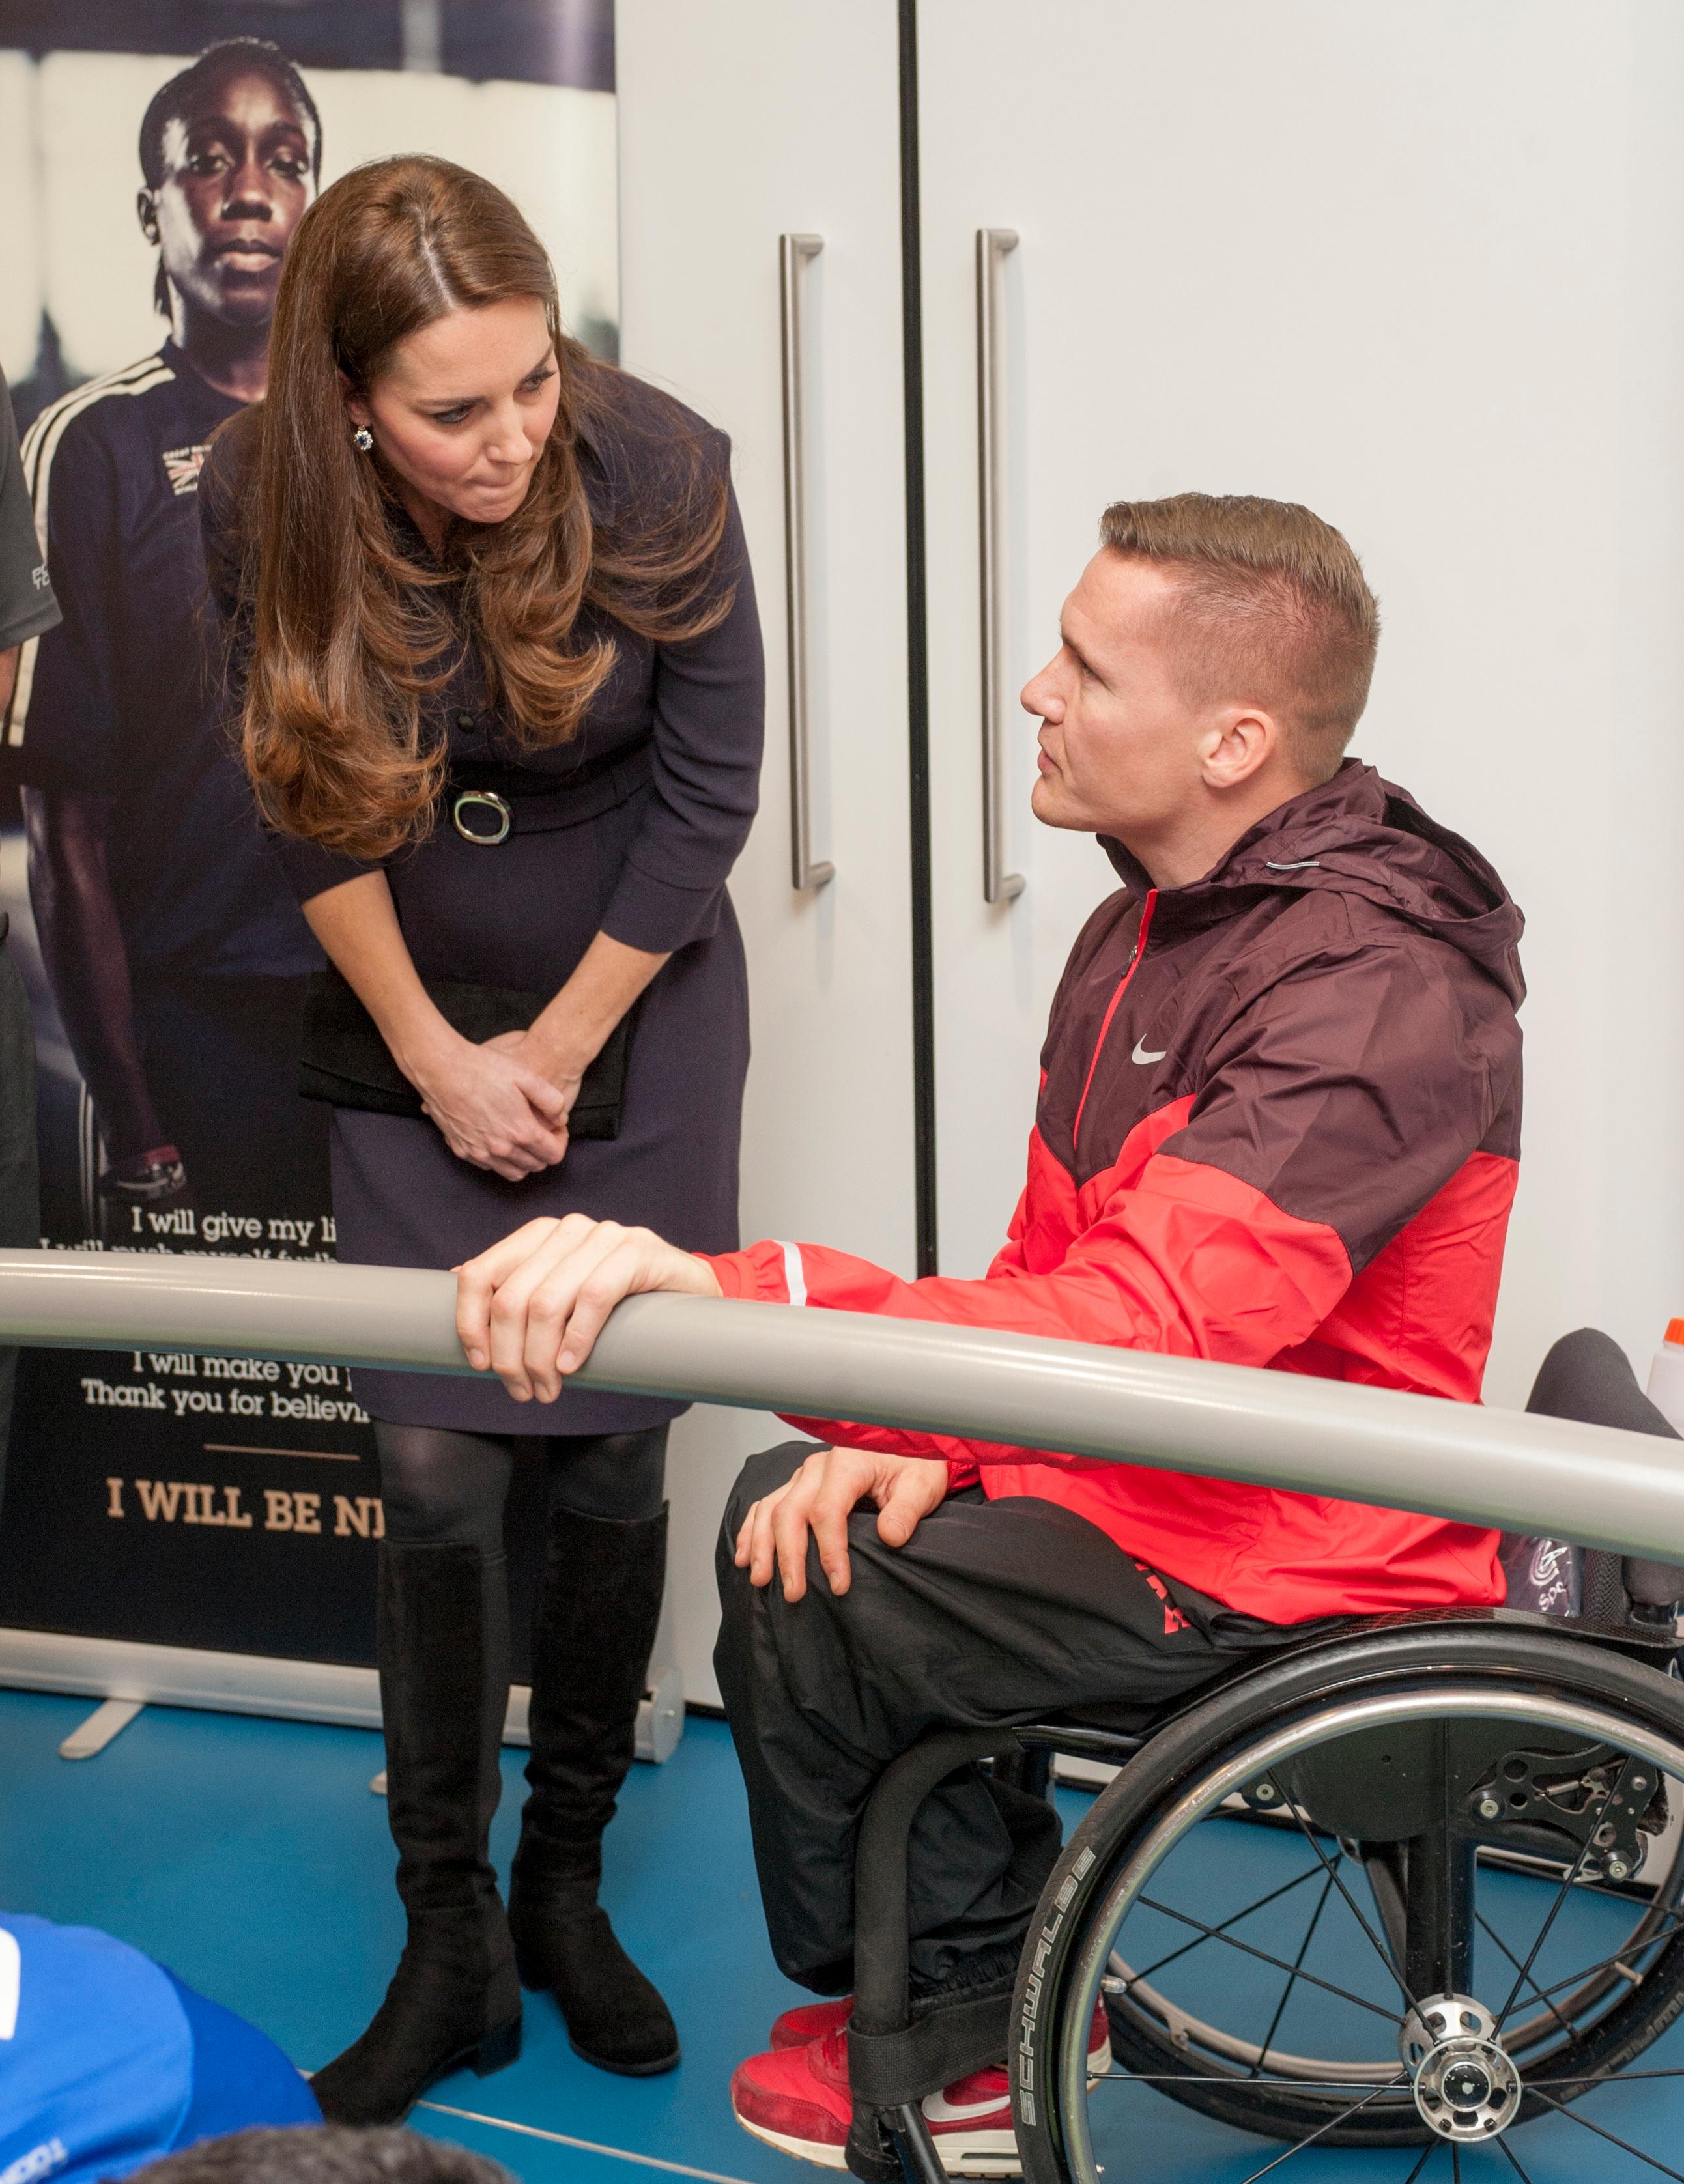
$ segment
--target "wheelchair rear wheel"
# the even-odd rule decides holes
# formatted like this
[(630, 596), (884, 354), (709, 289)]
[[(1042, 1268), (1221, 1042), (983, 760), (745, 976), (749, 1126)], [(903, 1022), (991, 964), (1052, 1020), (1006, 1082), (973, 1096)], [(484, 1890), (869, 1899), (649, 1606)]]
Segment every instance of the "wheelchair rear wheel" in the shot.
[[(1312, 2145), (1400, 2148), (1401, 2180), (1458, 2176), (1473, 2147), (1491, 2144), (1502, 2172), (1531, 2179), (1528, 2140), (1570, 2138), (1538, 2176), (1684, 2176), (1675, 2116), (1684, 2069), (1628, 2070), (1684, 2010), (1684, 1864), (1672, 1816), (1684, 1809), (1684, 1685), (1652, 1666), (1584, 1641), (1484, 1624), (1374, 1630), (1291, 1652), (1196, 1705), (1157, 1735), (1096, 1800), (1047, 1886), (1021, 1970), (1014, 2008), (1014, 2098), (1024, 2173), (1033, 2184), (1098, 2184), (1131, 2086), (1150, 2087), (1209, 2117), (1281, 2142), (1254, 2176)], [(1101, 1994), (1112, 2026), (1112, 2071), (1090, 2086), (1086, 2029)], [(1620, 2073), (1628, 2080), (1616, 2102), (1599, 2098)]]

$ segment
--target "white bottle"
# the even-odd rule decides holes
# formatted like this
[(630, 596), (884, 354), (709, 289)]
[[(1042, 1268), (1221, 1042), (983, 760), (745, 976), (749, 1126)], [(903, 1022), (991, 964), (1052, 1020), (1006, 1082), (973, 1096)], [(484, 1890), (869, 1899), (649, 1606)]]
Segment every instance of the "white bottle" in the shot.
[(1662, 1345), (1654, 1354), (1645, 1392), (1676, 1431), (1684, 1435), (1684, 1318), (1676, 1318), (1669, 1322)]

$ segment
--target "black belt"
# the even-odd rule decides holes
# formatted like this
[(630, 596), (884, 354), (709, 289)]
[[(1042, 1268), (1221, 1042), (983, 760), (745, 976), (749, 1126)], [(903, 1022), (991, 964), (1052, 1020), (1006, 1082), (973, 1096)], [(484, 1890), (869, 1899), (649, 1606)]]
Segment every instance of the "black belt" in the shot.
[(627, 755), (607, 755), (545, 788), (533, 788), (536, 774), (505, 767), (457, 766), (447, 775), (444, 801), (453, 827), (464, 840), (482, 846), (496, 846), (512, 834), (558, 831), (583, 824), (622, 804), (652, 777), (652, 747), (647, 743)]

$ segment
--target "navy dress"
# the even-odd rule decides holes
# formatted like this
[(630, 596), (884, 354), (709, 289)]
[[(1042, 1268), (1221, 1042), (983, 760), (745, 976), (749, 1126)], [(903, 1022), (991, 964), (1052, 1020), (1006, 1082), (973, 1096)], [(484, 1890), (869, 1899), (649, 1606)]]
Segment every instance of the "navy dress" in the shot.
[[(652, 1228), (684, 1248), (715, 1253), (737, 1246), (739, 1142), (749, 1041), (744, 955), (725, 882), (754, 818), (764, 727), (761, 632), (735, 499), (709, 582), (733, 599), (725, 618), (698, 639), (655, 646), (611, 624), (617, 659), (574, 739), (544, 749), (521, 749), (491, 707), (471, 646), (429, 709), (429, 722), (448, 742), (450, 778), (439, 823), (423, 843), (382, 861), (409, 951), (421, 976), (528, 989), (549, 998), (563, 984), (599, 931), (634, 949), (671, 955), (635, 1008), (619, 1133), (612, 1141), (574, 1141), (560, 1165), (512, 1184), (455, 1157), (432, 1123), (335, 1108), (332, 1117), (332, 1200), (342, 1262), (443, 1268), (478, 1252), (528, 1218), (577, 1212)], [(577, 1389), (545, 1412), (516, 1403), (497, 1381), (360, 1370), (357, 1395), (378, 1420), (495, 1434), (634, 1432), (673, 1418), (684, 1405)], [(656, 465), (675, 432), (697, 436), (723, 476), (728, 443), (672, 400), (622, 374), (615, 382), (628, 430), (601, 432), (580, 454), (593, 510), (611, 509), (639, 485), (634, 465)], [(227, 577), (244, 485), (241, 443), (212, 449), (203, 503), (212, 578), (231, 629), (242, 627)], [(281, 856), (301, 902), (373, 866), (283, 836)], [(450, 816), (455, 796), (471, 788), (493, 790), (513, 811), (512, 831), (494, 846), (465, 838)], [(466, 815), (470, 826), (486, 826), (483, 805)], [(418, 535), (404, 536), (407, 554), (424, 554)]]

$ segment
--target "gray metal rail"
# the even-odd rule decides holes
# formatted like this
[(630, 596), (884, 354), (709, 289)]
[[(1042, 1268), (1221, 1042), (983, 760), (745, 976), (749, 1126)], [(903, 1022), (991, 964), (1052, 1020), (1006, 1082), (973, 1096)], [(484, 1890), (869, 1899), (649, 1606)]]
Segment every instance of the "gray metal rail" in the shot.
[[(1285, 1373), (994, 1332), (759, 1304), (652, 1295), (628, 1300), (613, 1315), (578, 1383), (599, 1388), (917, 1429), (1092, 1459), (1174, 1468), (1561, 1537), (1631, 1553), (1684, 1560), (1684, 1446), (1660, 1439)], [(83, 1252), (0, 1251), (0, 1341), (121, 1351), (181, 1348), (449, 1373), (468, 1371), (454, 1335), (454, 1280), (439, 1273), (309, 1263)], [(533, 1424), (565, 1431), (566, 1397)]]

